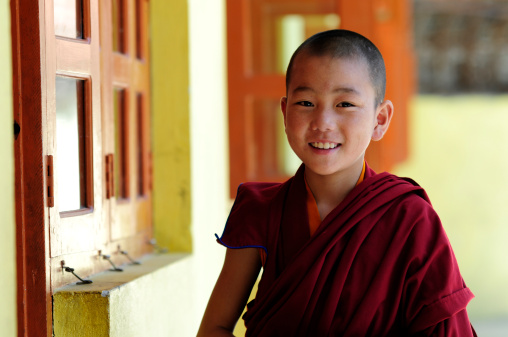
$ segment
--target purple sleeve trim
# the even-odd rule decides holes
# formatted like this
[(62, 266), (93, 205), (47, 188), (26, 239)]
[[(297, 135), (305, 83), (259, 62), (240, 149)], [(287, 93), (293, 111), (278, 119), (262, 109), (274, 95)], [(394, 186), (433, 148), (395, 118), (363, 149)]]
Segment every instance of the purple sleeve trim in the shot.
[(253, 248), (262, 248), (268, 256), (267, 248), (263, 246), (259, 245), (254, 245), (236, 246), (230, 246), (224, 243), (221, 238), (220, 239), (216, 233), (215, 236), (217, 238), (217, 242), (226, 247), (227, 248), (234, 249)]

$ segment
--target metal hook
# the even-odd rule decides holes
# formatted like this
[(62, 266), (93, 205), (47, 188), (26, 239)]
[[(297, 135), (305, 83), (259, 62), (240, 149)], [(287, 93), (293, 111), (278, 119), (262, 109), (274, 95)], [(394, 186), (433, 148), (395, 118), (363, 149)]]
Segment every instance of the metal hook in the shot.
[(121, 250), (120, 253), (124, 255), (130, 260), (133, 265), (140, 265), (141, 263), (132, 259), (128, 254), (127, 251), (123, 250)]
[(110, 255), (108, 255), (102, 254), (103, 258), (104, 259), (109, 261), (109, 263), (114, 267), (109, 271), (113, 271), (122, 272), (123, 270), (123, 269), (116, 267), (116, 266), (112, 261), (110, 257)]
[(153, 246), (156, 251), (157, 249), (157, 253), (163, 254), (168, 252), (168, 249), (166, 248), (162, 248), (156, 243), (156, 239), (154, 238), (152, 238), (148, 243)]
[(78, 275), (74, 273), (74, 269), (70, 267), (63, 266), (62, 268), (67, 272), (69, 272), (71, 273), (80, 280), (80, 282), (75, 283), (79, 285), (86, 284), (90, 284), (94, 282), (91, 280), (84, 280), (78, 276)]

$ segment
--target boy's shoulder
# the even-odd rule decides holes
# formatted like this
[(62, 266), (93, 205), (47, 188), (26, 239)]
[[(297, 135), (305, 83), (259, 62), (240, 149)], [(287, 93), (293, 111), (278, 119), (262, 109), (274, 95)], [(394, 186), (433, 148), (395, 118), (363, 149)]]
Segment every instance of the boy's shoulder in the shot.
[(243, 200), (260, 203), (269, 202), (281, 191), (288, 182), (287, 181), (283, 183), (277, 182), (247, 182), (240, 184), (237, 190), (236, 201)]
[(396, 209), (400, 212), (407, 213), (414, 215), (424, 215), (427, 217), (433, 217), (437, 216), (437, 213), (433, 207), (424, 189), (420, 189), (414, 193), (410, 193), (402, 195), (398, 198), (394, 204)]
[[(385, 172), (378, 174), (371, 170), (367, 174), (364, 181), (366, 186), (362, 186), (363, 193), (370, 196), (368, 199), (371, 203), (377, 199), (391, 200), (392, 204), (392, 208), (396, 208), (399, 212), (411, 211), (412, 214), (416, 214), (419, 212), (423, 212), (427, 214), (436, 213), (425, 190), (416, 181), (411, 178), (405, 177), (401, 177), (391, 173)], [(383, 191), (381, 194), (379, 191)]]
[(362, 184), (364, 189), (371, 190), (382, 190), (384, 191), (393, 189), (399, 191), (402, 195), (415, 194), (425, 201), (430, 204), (430, 201), (424, 189), (414, 180), (412, 178), (399, 176), (395, 174), (388, 172), (377, 173), (366, 164), (365, 175)]
[(281, 200), (284, 193), (279, 193), (284, 189), (285, 183), (247, 182), (241, 184), (237, 190), (237, 194), (221, 238), (217, 237), (220, 243), (228, 247), (266, 247), (266, 242), (270, 212), (277, 200)]
[[(420, 227), (429, 229), (428, 226), (434, 227), (438, 230), (441, 226), (441, 222), (438, 215), (431, 202), (425, 190), (415, 180), (405, 177), (401, 177), (393, 174), (389, 174), (389, 184), (394, 185), (401, 184), (403, 189), (407, 189), (406, 193), (402, 192), (391, 202), (391, 206), (386, 215), (393, 219), (393, 218), (397, 219), (397, 224), (408, 223), (412, 224), (411, 227), (416, 225)], [(380, 193), (379, 198), (383, 198), (386, 196)]]
[(418, 207), (429, 208), (427, 207), (433, 208), (430, 200), (425, 190), (421, 185), (411, 178), (407, 177), (402, 177), (392, 174), (391, 174), (393, 178), (401, 181), (409, 186), (413, 193), (403, 194), (400, 199), (400, 202), (405, 205), (411, 205), (415, 207), (418, 205)]

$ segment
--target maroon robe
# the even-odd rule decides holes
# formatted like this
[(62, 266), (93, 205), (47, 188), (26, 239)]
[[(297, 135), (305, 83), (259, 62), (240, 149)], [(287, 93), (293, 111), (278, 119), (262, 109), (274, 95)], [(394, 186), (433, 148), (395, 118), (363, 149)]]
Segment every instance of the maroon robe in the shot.
[(229, 248), (259, 247), (267, 251), (266, 262), (255, 300), (248, 305), (248, 310), (244, 317), (248, 336), (377, 336), (431, 336), (464, 337), (475, 336), (465, 309), (473, 294), (465, 285), (446, 234), (424, 190), (411, 180), (403, 179), (387, 173), (377, 174), (367, 167), (364, 181), (354, 188), (347, 196), (322, 222), (314, 235), (310, 236), (306, 203), (306, 191), (303, 164), (295, 176), (284, 183), (246, 183), (241, 185), (224, 231), (218, 242)]

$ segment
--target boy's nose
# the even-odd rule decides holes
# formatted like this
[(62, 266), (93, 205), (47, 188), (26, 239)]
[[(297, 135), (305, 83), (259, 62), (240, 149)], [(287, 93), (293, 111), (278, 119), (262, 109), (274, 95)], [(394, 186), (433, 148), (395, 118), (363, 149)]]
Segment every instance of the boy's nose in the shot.
[(312, 130), (317, 131), (329, 131), (333, 130), (335, 126), (334, 116), (335, 112), (332, 109), (323, 108), (319, 109), (316, 109), (312, 120), (311, 125)]

